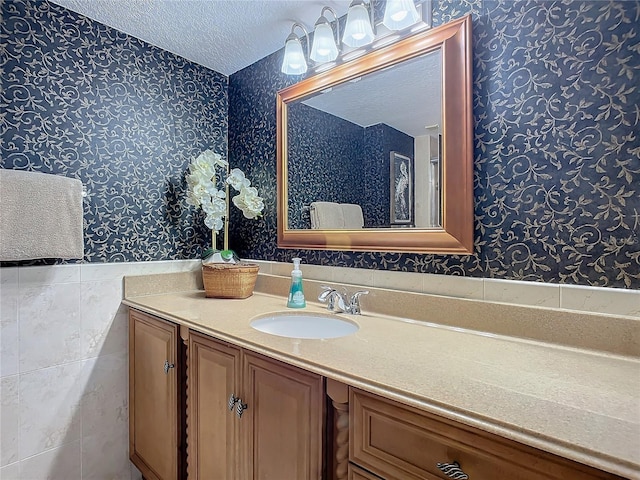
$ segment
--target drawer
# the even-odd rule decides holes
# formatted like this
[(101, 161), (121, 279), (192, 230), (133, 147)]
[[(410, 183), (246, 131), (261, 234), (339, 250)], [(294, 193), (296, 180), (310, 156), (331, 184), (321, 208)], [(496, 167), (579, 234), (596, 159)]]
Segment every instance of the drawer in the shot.
[(432, 480), (467, 477), (444, 474), (437, 465), (457, 463), (470, 480), (494, 480), (499, 479), (528, 480), (619, 479), (620, 478), (562, 458), (438, 416), (356, 389), (350, 388), (350, 461), (387, 480)]
[(381, 480), (380, 477), (374, 475), (361, 468), (358, 467), (352, 464), (349, 464), (348, 473), (348, 480)]

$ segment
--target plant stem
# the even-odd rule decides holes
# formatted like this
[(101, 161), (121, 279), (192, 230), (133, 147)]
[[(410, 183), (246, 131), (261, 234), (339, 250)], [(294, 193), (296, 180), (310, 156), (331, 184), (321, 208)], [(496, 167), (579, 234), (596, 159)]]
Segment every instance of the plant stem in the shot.
[(229, 227), (229, 216), (230, 212), (229, 197), (229, 186), (230, 185), (226, 184), (225, 192), (226, 202), (226, 211), (224, 225), (224, 251), (229, 249), (228, 243)]
[(227, 163), (226, 169), (225, 184), (225, 197), (226, 209), (224, 225), (224, 251), (229, 249), (228, 241), (229, 229), (230, 202), (229, 195), (229, 185), (226, 180), (229, 176), (230, 168), (228, 161)]

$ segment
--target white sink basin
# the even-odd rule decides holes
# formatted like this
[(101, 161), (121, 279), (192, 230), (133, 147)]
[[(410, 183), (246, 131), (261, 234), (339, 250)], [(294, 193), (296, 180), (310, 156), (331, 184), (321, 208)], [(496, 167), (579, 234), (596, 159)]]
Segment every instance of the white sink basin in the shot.
[(355, 323), (340, 317), (317, 314), (311, 314), (301, 313), (299, 314), (281, 314), (271, 315), (253, 320), (250, 324), (251, 327), (257, 330), (274, 335), (293, 338), (308, 339), (322, 339), (342, 337), (355, 333), (360, 327)]

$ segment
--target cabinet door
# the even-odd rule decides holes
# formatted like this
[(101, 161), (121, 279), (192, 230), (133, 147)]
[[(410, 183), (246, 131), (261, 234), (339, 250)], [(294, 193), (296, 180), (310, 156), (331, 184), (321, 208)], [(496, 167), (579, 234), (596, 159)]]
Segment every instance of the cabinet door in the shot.
[(243, 374), (244, 393), (243, 402), (247, 404), (247, 408), (239, 422), (243, 438), (244, 465), (247, 473), (241, 477), (250, 480), (281, 480), (285, 479), (306, 480), (321, 480), (323, 473), (323, 426), (324, 414), (323, 379), (318, 375), (254, 354), (245, 352)]
[(173, 480), (179, 478), (179, 452), (180, 446), (178, 389), (180, 378), (178, 359), (178, 327), (174, 324), (132, 310), (130, 314), (129, 351), (129, 410), (130, 432), (130, 458), (147, 480)]
[(238, 479), (238, 423), (235, 411), (230, 411), (228, 407), (230, 395), (239, 396), (240, 349), (192, 332), (189, 336), (188, 390), (188, 472), (190, 480)]

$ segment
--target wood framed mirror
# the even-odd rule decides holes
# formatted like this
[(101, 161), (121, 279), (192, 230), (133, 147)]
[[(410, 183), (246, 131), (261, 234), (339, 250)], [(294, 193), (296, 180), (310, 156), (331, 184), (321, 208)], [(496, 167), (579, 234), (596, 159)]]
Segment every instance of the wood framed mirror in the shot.
[(277, 137), (278, 247), (285, 248), (453, 254), (466, 254), (473, 252), (473, 146), (471, 16), (466, 16), (449, 23), (408, 37), (306, 79), (277, 93)]

